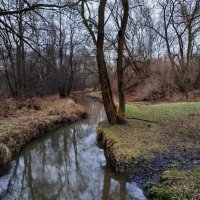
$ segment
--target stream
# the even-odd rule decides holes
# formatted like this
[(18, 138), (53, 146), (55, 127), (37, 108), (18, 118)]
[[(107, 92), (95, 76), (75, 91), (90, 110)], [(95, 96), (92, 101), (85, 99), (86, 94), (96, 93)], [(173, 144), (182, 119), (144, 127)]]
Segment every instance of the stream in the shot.
[(51, 131), (47, 134), (35, 140), (28, 145), (24, 147), (22, 151), (16, 156), (12, 162), (11, 167), (5, 172), (0, 172), (0, 189), (3, 190), (3, 195), (2, 199), (9, 200), (63, 200), (131, 200), (146, 200), (142, 190), (137, 185), (135, 182), (128, 182), (127, 178), (120, 174), (114, 172), (107, 163), (104, 155), (104, 151), (97, 146), (96, 137), (96, 127), (98, 123), (106, 118), (102, 103), (84, 96), (78, 101), (85, 106), (89, 115), (88, 119), (85, 119), (73, 124), (64, 126), (57, 130)]

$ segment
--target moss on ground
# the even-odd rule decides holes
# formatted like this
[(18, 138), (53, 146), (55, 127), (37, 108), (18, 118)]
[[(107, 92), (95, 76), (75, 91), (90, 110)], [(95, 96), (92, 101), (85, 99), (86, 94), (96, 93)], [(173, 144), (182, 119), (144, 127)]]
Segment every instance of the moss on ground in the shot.
[[(100, 124), (97, 129), (99, 139), (103, 144), (107, 154), (111, 161), (111, 165), (115, 168), (116, 171), (123, 172), (127, 170), (131, 166), (135, 169), (134, 171), (144, 168), (156, 172), (164, 171), (163, 178), (156, 180), (149, 192), (150, 197), (154, 196), (154, 199), (196, 199), (200, 198), (200, 192), (198, 188), (199, 184), (200, 162), (200, 102), (190, 103), (169, 103), (150, 105), (138, 104), (128, 104), (126, 107), (126, 115), (128, 119), (126, 124), (110, 126), (105, 122)], [(169, 181), (163, 182), (164, 178)], [(173, 180), (171, 184), (170, 178)]]
[(200, 199), (200, 167), (198, 167), (193, 169), (187, 170), (170, 170), (164, 171), (162, 176), (161, 178), (161, 182), (156, 186), (151, 187), (148, 192), (149, 197), (160, 199), (164, 199), (168, 200), (175, 199), (177, 200), (182, 199)]
[(80, 105), (75, 103), (73, 100), (68, 98), (64, 99), (60, 99), (56, 96), (52, 96), (47, 98), (37, 98), (18, 101), (11, 99), (6, 100), (3, 104), (0, 105), (0, 167), (7, 165), (12, 160), (12, 153), (19, 152), (22, 147), (33, 139), (46, 132), (51, 129), (55, 128), (59, 125), (65, 122), (72, 122), (77, 120), (86, 115), (84, 108)]

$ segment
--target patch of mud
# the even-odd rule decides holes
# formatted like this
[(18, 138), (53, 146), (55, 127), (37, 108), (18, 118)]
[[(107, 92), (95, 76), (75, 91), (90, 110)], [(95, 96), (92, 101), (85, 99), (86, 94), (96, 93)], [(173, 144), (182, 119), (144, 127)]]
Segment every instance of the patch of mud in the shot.
[(131, 165), (128, 171), (130, 179), (130, 180), (134, 180), (136, 182), (142, 187), (148, 182), (153, 182), (151, 183), (156, 184), (161, 181), (160, 180), (163, 171), (168, 170), (178, 169), (179, 170), (186, 170), (193, 169), (199, 166), (200, 164), (200, 152), (195, 149), (187, 148), (186, 148), (182, 150), (174, 149), (169, 153), (163, 152), (155, 152), (154, 155), (154, 159), (147, 163), (138, 167), (132, 166)]

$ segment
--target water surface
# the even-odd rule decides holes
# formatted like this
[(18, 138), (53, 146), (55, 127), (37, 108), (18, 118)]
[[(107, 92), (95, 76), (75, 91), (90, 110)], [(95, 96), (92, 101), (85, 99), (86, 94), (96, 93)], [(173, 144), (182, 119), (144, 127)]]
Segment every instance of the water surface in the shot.
[(89, 118), (73, 124), (69, 126), (65, 126), (42, 137), (27, 145), (19, 155), (13, 160), (11, 169), (1, 175), (0, 182), (0, 187), (4, 189), (3, 199), (10, 200), (18, 199), (33, 200), (87, 200), (127, 200), (132, 199), (145, 200), (142, 190), (133, 182), (131, 183), (127, 181), (125, 177), (112, 171), (106, 161), (103, 150), (99, 148), (96, 143), (96, 127), (99, 122), (105, 119), (105, 113), (102, 104), (89, 98), (82, 97), (81, 101), (86, 107), (89, 114)]

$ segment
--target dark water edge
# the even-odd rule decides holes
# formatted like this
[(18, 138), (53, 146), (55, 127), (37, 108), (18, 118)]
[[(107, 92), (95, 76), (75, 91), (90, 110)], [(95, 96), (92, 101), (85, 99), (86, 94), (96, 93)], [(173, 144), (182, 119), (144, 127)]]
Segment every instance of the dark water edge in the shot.
[(82, 120), (79, 122), (61, 128), (35, 140), (29, 145), (27, 145), (13, 161), (10, 168), (3, 172), (0, 172), (0, 186), (3, 190), (3, 194), (2, 199), (9, 200), (19, 199), (48, 200), (66, 199), (73, 200), (75, 199), (86, 200), (100, 199), (105, 200), (130, 200), (128, 199), (142, 200), (146, 199), (142, 191), (135, 182), (128, 182), (127, 178), (120, 174), (113, 172), (106, 161), (103, 150), (98, 148), (96, 140), (96, 127), (98, 123), (106, 118), (104, 110), (101, 103), (90, 98), (82, 96), (79, 100), (86, 108), (89, 115), (88, 119)]

